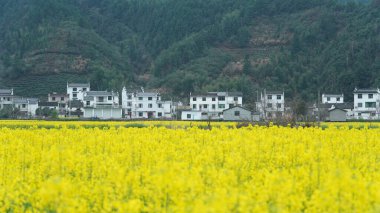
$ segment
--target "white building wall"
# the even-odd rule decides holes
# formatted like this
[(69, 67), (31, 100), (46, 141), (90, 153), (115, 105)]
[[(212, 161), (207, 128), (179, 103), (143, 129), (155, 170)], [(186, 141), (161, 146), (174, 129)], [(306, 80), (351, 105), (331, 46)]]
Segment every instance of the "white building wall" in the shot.
[[(69, 100), (78, 100), (83, 101), (84, 99), (84, 93), (88, 91), (90, 91), (90, 87), (73, 87), (69, 86), (69, 83), (67, 86), (67, 93), (69, 96)], [(76, 90), (76, 91), (73, 90), (77, 89)], [(73, 96), (77, 95), (76, 96), (76, 97)]]
[(380, 92), (378, 89), (377, 92), (372, 92), (368, 93), (362, 92), (364, 93), (354, 93), (354, 118), (357, 119), (371, 120), (375, 119), (379, 119), (380, 109)]
[(344, 103), (344, 96), (343, 94), (339, 95), (323, 94), (322, 95), (322, 103), (325, 104), (329, 104)]
[[(190, 99), (190, 106), (192, 110), (207, 112), (210, 112), (221, 113), (225, 110), (231, 108), (235, 106), (242, 106), (242, 97), (240, 96), (233, 96), (223, 95), (223, 93), (219, 94), (221, 95), (217, 95), (211, 96), (206, 94), (205, 96), (191, 96)], [(224, 101), (223, 99), (219, 97), (224, 97)]]
[(202, 112), (198, 111), (183, 111), (181, 114), (181, 120), (202, 120)]
[(137, 93), (133, 92), (129, 92), (123, 87), (122, 94), (122, 106), (125, 112), (126, 118), (133, 119), (146, 119), (150, 118), (154, 119), (165, 118), (172, 118), (173, 113), (173, 103), (170, 101), (162, 101), (159, 93), (151, 93), (139, 92)]

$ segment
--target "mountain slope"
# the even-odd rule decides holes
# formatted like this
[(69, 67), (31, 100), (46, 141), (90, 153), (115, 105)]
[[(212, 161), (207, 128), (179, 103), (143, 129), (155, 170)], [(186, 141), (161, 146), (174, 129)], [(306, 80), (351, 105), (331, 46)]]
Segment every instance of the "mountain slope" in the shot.
[(14, 87), (17, 93), (32, 96), (43, 96), (50, 91), (64, 91), (66, 81), (90, 81), (95, 89), (120, 89), (123, 85), (155, 88), (179, 98), (186, 98), (190, 92), (214, 90), (238, 90), (243, 91), (248, 102), (254, 102), (257, 89), (261, 88), (276, 89), (284, 89), (289, 97), (300, 96), (308, 100), (316, 98), (317, 92), (344, 92), (349, 96), (354, 86), (365, 87), (380, 86), (380, 27), (380, 12), (378, 0), (367, 4), (350, 3), (342, 4), (329, 0), (276, 0), (269, 2), (265, 0), (211, 0), (207, 1), (195, 0), (96, 0), (0, 0), (0, 26), (2, 30), (0, 34), (0, 87)]

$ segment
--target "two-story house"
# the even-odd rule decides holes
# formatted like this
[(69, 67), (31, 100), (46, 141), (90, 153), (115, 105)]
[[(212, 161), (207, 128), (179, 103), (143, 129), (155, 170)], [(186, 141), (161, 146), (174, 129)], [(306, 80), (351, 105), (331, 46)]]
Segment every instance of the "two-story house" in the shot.
[(112, 92), (104, 91), (88, 91), (84, 93), (84, 117), (87, 118), (111, 119), (122, 119), (122, 110), (119, 103), (119, 93), (111, 91)]
[[(190, 94), (190, 105), (191, 111), (196, 112), (201, 112), (205, 118), (216, 119), (220, 119), (224, 110), (232, 108), (236, 106), (242, 106), (243, 102), (243, 96), (241, 92), (209, 92), (202, 94)], [(190, 112), (184, 112), (189, 113)]]
[(373, 89), (358, 89), (356, 87), (353, 93), (354, 95), (354, 118), (357, 119), (363, 119), (368, 120), (375, 119), (379, 119), (380, 109), (380, 90), (379, 88)]
[(173, 117), (174, 111), (174, 106), (172, 101), (163, 101), (159, 92), (146, 92), (142, 89), (136, 92), (131, 91), (127, 91), (124, 86), (122, 93), (122, 106), (125, 112), (125, 117), (129, 119), (157, 119), (164, 118), (169, 119)]
[(0, 109), (2, 109), (7, 106), (12, 107), (13, 103), (14, 95), (13, 89), (0, 89)]
[(260, 101), (256, 102), (256, 110), (260, 113), (261, 117), (265, 119), (269, 119), (280, 118), (284, 116), (285, 112), (285, 95), (283, 91), (269, 91), (263, 90), (265, 91), (260, 94)]
[(19, 117), (26, 118), (34, 117), (36, 115), (36, 111), (38, 108), (38, 99), (36, 98), (15, 98), (13, 101), (14, 107), (19, 110)]
[(84, 93), (88, 91), (90, 91), (90, 83), (67, 83), (67, 93), (69, 96), (69, 100), (71, 101), (76, 100), (83, 101), (84, 97)]
[(339, 104), (344, 103), (344, 94), (322, 94), (322, 104)]
[(66, 94), (53, 92), (48, 94), (48, 102), (51, 103), (57, 103), (58, 105), (58, 110), (60, 115), (65, 115), (68, 108), (69, 100), (69, 94)]

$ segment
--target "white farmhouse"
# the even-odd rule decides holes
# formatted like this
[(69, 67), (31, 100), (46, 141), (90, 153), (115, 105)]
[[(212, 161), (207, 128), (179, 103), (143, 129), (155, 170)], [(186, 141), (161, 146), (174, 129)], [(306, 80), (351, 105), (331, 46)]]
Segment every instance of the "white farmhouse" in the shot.
[(162, 101), (161, 96), (158, 92), (146, 92), (142, 89), (137, 92), (128, 92), (124, 86), (122, 93), (122, 107), (125, 111), (126, 118), (131, 119), (157, 119), (164, 118), (168, 119), (172, 118), (175, 109), (172, 101)]
[(99, 108), (119, 108), (119, 93), (111, 91), (112, 92), (104, 91), (88, 91), (84, 93), (84, 99), (83, 97), (84, 103), (84, 107)]
[(202, 94), (190, 94), (190, 106), (193, 111), (199, 111), (204, 113), (202, 114), (207, 114), (207, 119), (220, 119), (224, 110), (232, 108), (236, 106), (242, 106), (243, 96), (241, 92), (210, 92)]
[(75, 100), (83, 101), (84, 97), (84, 93), (88, 91), (90, 91), (90, 83), (67, 83), (67, 94), (69, 95), (69, 99), (70, 101)]
[(36, 113), (36, 111), (38, 108), (38, 99), (34, 98), (15, 98), (13, 102), (14, 103), (14, 107), (19, 110), (21, 116), (22, 115), (24, 117), (35, 117)]
[(357, 119), (371, 120), (372, 119), (379, 119), (380, 109), (380, 91), (378, 88), (374, 89), (359, 89), (355, 88), (354, 92), (354, 118)]
[(322, 104), (337, 104), (344, 103), (344, 94), (322, 94)]
[(285, 112), (285, 96), (284, 92), (276, 91), (268, 91), (264, 90), (264, 92), (262, 92), (260, 96), (260, 100), (256, 104), (256, 108), (258, 112), (260, 112), (262, 118), (267, 119), (279, 118), (284, 116)]
[(0, 89), (0, 109), (2, 109), (7, 106), (12, 107), (13, 103), (14, 96), (13, 89)]
[(104, 91), (88, 91), (84, 93), (84, 118), (88, 118), (111, 119), (122, 119), (122, 110), (119, 103), (119, 93), (111, 91), (112, 92)]

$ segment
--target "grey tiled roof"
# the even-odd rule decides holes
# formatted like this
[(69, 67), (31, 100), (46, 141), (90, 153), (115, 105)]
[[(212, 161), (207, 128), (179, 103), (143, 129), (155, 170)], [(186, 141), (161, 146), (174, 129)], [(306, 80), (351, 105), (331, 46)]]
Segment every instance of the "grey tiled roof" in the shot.
[(379, 91), (378, 89), (374, 88), (368, 88), (358, 89), (356, 87), (353, 93), (378, 93)]
[(16, 98), (18, 99), (14, 99), (13, 102), (15, 104), (38, 104), (38, 99), (36, 98)]
[(90, 83), (68, 83), (68, 87), (82, 87), (87, 88), (85, 87), (90, 87)]
[(12, 95), (12, 89), (0, 89), (0, 95)]
[(206, 93), (197, 93), (191, 94), (191, 97), (209, 97), (226, 96), (243, 96), (243, 93), (241, 92), (208, 92)]
[(84, 99), (84, 101), (93, 101), (94, 100), (94, 96), (85, 96)]
[(340, 97), (345, 95), (342, 94), (323, 94), (324, 96), (329, 97)]
[(116, 95), (118, 94), (114, 92), (102, 91), (90, 91), (86, 92), (85, 96), (111, 96)]
[(266, 94), (269, 95), (280, 95), (281, 93), (281, 95), (285, 92), (281, 91), (266, 91)]
[(38, 102), (38, 106), (41, 107), (58, 107), (58, 103), (56, 102)]

